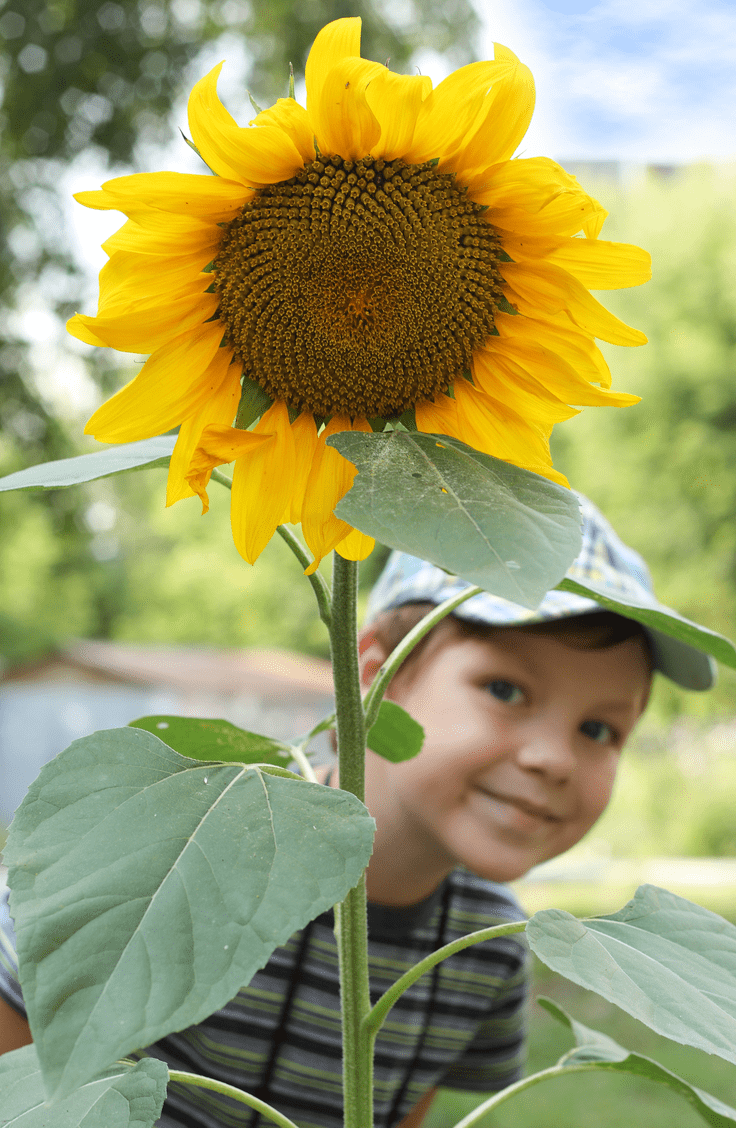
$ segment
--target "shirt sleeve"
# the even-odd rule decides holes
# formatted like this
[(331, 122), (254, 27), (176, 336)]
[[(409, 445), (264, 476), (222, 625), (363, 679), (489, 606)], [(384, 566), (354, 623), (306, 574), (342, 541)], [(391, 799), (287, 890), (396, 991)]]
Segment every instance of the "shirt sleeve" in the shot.
[(481, 1093), (490, 1093), (502, 1090), (523, 1076), (526, 1060), (527, 1021), (529, 986), (529, 959), (525, 946), (515, 941), (507, 941), (508, 947), (516, 950), (516, 968), (510, 968), (505, 989), (494, 1001), (493, 1008), (461, 1056), (442, 1077), (440, 1084), (445, 1087)]
[(15, 946), (15, 935), (12, 920), (9, 913), (8, 901), (9, 891), (7, 887), (0, 889), (0, 997), (22, 1016), (27, 1017), (18, 976), (18, 964)]

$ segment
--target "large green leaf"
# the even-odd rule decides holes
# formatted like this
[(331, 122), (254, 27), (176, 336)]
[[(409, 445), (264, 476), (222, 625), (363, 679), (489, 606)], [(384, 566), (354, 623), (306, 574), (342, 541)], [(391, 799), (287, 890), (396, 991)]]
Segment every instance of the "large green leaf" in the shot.
[(424, 739), (424, 730), (420, 724), (395, 702), (385, 699), (381, 702), (377, 719), (368, 732), (366, 742), (369, 748), (389, 761), (396, 763), (413, 758), (421, 750)]
[(199, 760), (248, 763), (269, 763), (285, 768), (293, 758), (287, 745), (271, 738), (243, 730), (227, 721), (218, 719), (206, 719), (168, 715), (155, 715), (140, 718), (130, 722), (130, 726), (151, 732), (171, 748), (183, 755)]
[(565, 577), (557, 586), (558, 590), (568, 591), (594, 600), (602, 606), (675, 638), (711, 655), (726, 665), (736, 668), (736, 647), (728, 638), (690, 621), (668, 608), (654, 610), (629, 597), (612, 598), (611, 595), (591, 582), (584, 584)]
[(555, 1018), (568, 1027), (575, 1037), (577, 1047), (564, 1055), (557, 1064), (564, 1069), (590, 1065), (602, 1070), (629, 1073), (664, 1084), (681, 1096), (695, 1109), (712, 1128), (733, 1128), (736, 1123), (736, 1111), (717, 1098), (690, 1084), (649, 1058), (629, 1051), (603, 1033), (577, 1022), (552, 1000), (541, 997), (537, 1001)]
[(666, 1037), (736, 1062), (736, 928), (723, 918), (665, 890), (647, 885), (641, 887), (630, 902), (615, 914), (581, 921), (559, 909), (544, 910), (532, 916), (525, 931), (532, 949), (545, 964), (578, 985), (594, 991)]
[(146, 440), (114, 446), (106, 446), (99, 451), (71, 458), (43, 463), (0, 478), (0, 490), (31, 489), (45, 488), (56, 489), (132, 470), (168, 466), (177, 435), (166, 435)]
[(548, 590), (560, 580), (581, 546), (579, 505), (574, 494), (544, 478), (478, 452), (458, 440), (439, 435), (395, 431), (384, 433), (341, 432), (326, 440), (355, 465), (359, 471), (349, 492), (336, 508), (337, 515), (384, 544), (421, 557), (493, 593), (528, 608), (536, 608)]
[(21, 985), (48, 1092), (67, 1095), (115, 1060), (206, 1017), (230, 1000), (278, 946), (316, 915), (340, 901), (357, 882), (370, 856), (374, 825), (364, 806), (350, 794), (297, 779), (272, 775), (282, 768), (249, 768), (237, 763), (207, 764), (183, 757), (143, 729), (127, 728), (101, 732), (76, 742), (43, 769), (14, 817), (5, 854), (17, 933)]
[(168, 1070), (164, 1062), (147, 1057), (136, 1063), (118, 1062), (108, 1067), (60, 1101), (48, 1105), (41, 1072), (34, 1045), (2, 1055), (0, 1059), (0, 1124), (6, 1128), (152, 1128), (160, 1115), (166, 1093)]

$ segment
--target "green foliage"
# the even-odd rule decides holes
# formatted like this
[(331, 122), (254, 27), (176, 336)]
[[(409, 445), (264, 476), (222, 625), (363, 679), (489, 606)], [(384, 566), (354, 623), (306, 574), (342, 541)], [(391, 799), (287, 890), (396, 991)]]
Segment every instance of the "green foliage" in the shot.
[(145, 717), (129, 722), (130, 726), (150, 732), (169, 747), (183, 755), (199, 760), (259, 764), (269, 763), (282, 767), (287, 767), (292, 758), (287, 745), (267, 737), (245, 731), (227, 721), (162, 715)]
[(583, 921), (555, 908), (535, 914), (528, 923), (527, 935), (531, 949), (545, 964), (575, 983), (599, 994), (667, 1037), (736, 1062), (736, 925), (667, 891), (644, 885), (619, 913)]
[(47, 462), (11, 474), (0, 479), (0, 491), (24, 489), (55, 489), (145, 468), (168, 467), (170, 459), (176, 440), (175, 436), (166, 435), (139, 442), (113, 446), (103, 446), (91, 453), (67, 459)]
[(424, 729), (397, 703), (384, 699), (380, 705), (377, 719), (368, 732), (366, 740), (368, 747), (378, 754), (394, 763), (413, 758), (420, 752), (424, 738)]
[(574, 495), (544, 478), (479, 452), (451, 437), (393, 430), (384, 434), (349, 432), (333, 435), (327, 441), (359, 468), (353, 486), (336, 508), (336, 514), (393, 548), (412, 553), (520, 605), (535, 609), (549, 588), (559, 580), (580, 549), (580, 512)]
[(46, 1101), (46, 1094), (35, 1048), (31, 1045), (2, 1056), (0, 1060), (0, 1084), (3, 1090), (2, 1123), (10, 1128), (63, 1128), (153, 1128), (163, 1106), (168, 1078), (168, 1069), (164, 1063), (153, 1058), (145, 1058), (138, 1062), (120, 1062), (108, 1067), (65, 1099), (51, 1103)]
[(559, 1068), (572, 1070), (593, 1066), (596, 1070), (621, 1072), (648, 1079), (666, 1085), (685, 1099), (712, 1128), (729, 1128), (736, 1123), (736, 1111), (711, 1095), (690, 1084), (650, 1059), (629, 1051), (601, 1032), (590, 1028), (575, 1020), (550, 999), (538, 998), (538, 1002), (555, 1018), (569, 1029), (574, 1035), (577, 1048), (566, 1053), (557, 1064)]
[[(591, 186), (613, 214), (606, 222), (606, 237), (642, 244), (653, 252), (653, 279), (645, 287), (604, 296), (614, 313), (647, 332), (649, 345), (635, 349), (606, 349), (616, 388), (642, 395), (641, 404), (621, 411), (587, 411), (553, 432), (554, 461), (574, 485), (600, 505), (624, 540), (640, 550), (651, 567), (659, 598), (685, 615), (730, 636), (736, 625), (736, 384), (736, 218), (733, 207), (736, 175), (732, 166), (686, 168), (665, 182), (653, 176), (621, 190), (605, 184)], [(731, 712), (736, 679), (724, 675), (721, 689), (701, 700), (673, 692), (660, 698), (660, 710), (671, 714), (682, 710)]]
[(274, 949), (315, 916), (342, 899), (358, 880), (370, 857), (374, 824), (362, 804), (350, 794), (277, 774), (284, 769), (196, 761), (182, 757), (146, 731), (130, 728), (106, 731), (78, 741), (43, 769), (14, 818), (6, 849), (24, 997), (45, 1082), (51, 1093), (69, 1095), (117, 1058), (204, 1018), (229, 1001), (267, 960)]

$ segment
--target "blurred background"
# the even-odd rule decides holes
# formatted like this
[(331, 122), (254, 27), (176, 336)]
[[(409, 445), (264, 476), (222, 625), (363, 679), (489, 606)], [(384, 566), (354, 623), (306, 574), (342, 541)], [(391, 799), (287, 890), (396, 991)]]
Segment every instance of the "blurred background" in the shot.
[[(736, 10), (730, 0), (599, 0), (374, 0), (1, 0), (0, 25), (0, 474), (95, 448), (81, 433), (91, 410), (133, 375), (138, 359), (82, 345), (65, 335), (64, 322), (75, 311), (94, 312), (102, 241), (123, 222), (117, 214), (92, 212), (74, 203), (71, 194), (130, 171), (205, 171), (183, 140), (188, 90), (216, 61), (227, 59), (219, 90), (231, 113), (244, 124), (252, 117), (247, 91), (263, 106), (287, 92), (289, 61), (299, 79), (313, 35), (328, 20), (357, 13), (363, 17), (363, 53), (404, 72), (417, 67), (437, 81), (460, 64), (492, 55), (494, 39), (512, 48), (535, 72), (538, 110), (519, 155), (556, 158), (611, 211), (602, 236), (643, 245), (653, 253), (653, 280), (641, 289), (601, 295), (608, 306), (650, 337), (643, 349), (606, 348), (616, 388), (642, 395), (641, 405), (622, 411), (589, 409), (554, 433), (555, 462), (575, 487), (590, 495), (650, 564), (660, 599), (717, 631), (736, 635), (736, 130)], [(253, 569), (235, 553), (229, 529), (229, 497), (212, 489), (212, 512), (203, 520), (196, 498), (164, 509), (164, 471), (151, 470), (68, 490), (0, 494), (0, 832), (44, 761), (77, 737), (155, 711), (225, 716), (244, 727), (286, 736), (304, 731), (329, 708), (328, 641), (294, 559), (276, 538)], [(519, 888), (530, 911), (551, 903), (577, 911), (615, 911), (643, 879), (666, 885), (736, 920), (736, 676), (723, 670), (717, 691), (699, 697), (658, 684), (653, 707), (625, 761), (611, 809), (585, 843)], [(535, 1128), (573, 1122), (569, 1094), (533, 1113)], [(617, 1100), (605, 1098), (596, 1114), (599, 1125), (624, 1123)], [(539, 1019), (533, 1053), (550, 1054), (550, 1019)], [(362, 569), (364, 595), (386, 556), (380, 547)], [(733, 1102), (724, 1077), (702, 1074), (699, 1083)], [(667, 1093), (646, 1124), (672, 1123)], [(577, 1017), (600, 1026), (595, 1003), (582, 1001)], [(531, 1114), (525, 1105), (518, 1117), (492, 1121), (513, 1128)]]

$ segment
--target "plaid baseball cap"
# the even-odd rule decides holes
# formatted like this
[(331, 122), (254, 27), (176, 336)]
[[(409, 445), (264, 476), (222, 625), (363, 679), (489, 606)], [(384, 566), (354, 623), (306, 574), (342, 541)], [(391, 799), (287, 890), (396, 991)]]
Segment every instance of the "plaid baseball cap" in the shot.
[[(638, 553), (623, 543), (604, 516), (589, 499), (578, 493), (583, 522), (581, 551), (566, 573), (568, 579), (591, 586), (614, 600), (632, 601), (637, 607), (660, 612), (682, 622), (680, 616), (656, 600), (647, 564)], [(368, 605), (366, 622), (370, 622), (383, 612), (409, 603), (424, 602), (438, 604), (471, 586), (468, 582), (416, 557), (394, 550), (372, 591)], [(540, 622), (594, 613), (605, 608), (591, 599), (571, 592), (553, 590), (548, 592), (539, 607), (532, 611), (491, 593), (481, 592), (458, 606), (452, 613), (465, 620), (499, 626)], [(641, 623), (650, 643), (654, 668), (682, 687), (695, 690), (710, 689), (716, 681), (716, 664), (709, 655), (673, 636)]]

